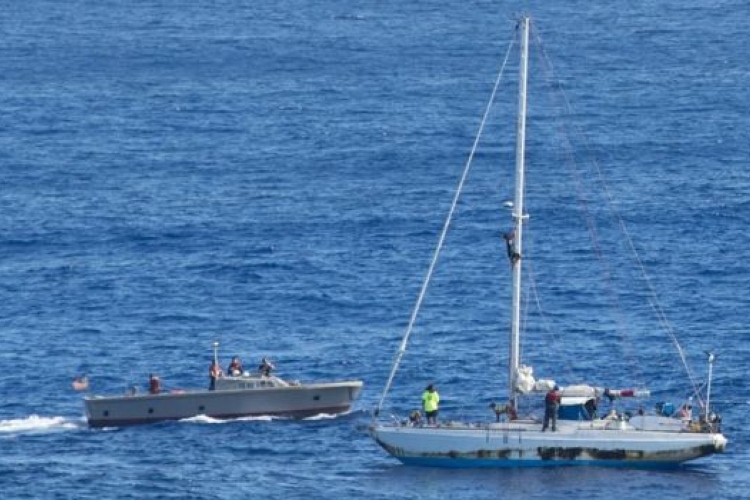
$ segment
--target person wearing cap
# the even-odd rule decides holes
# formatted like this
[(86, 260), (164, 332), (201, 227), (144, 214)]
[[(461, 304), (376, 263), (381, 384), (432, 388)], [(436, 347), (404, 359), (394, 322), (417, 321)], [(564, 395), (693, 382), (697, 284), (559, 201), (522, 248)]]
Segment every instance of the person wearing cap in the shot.
[(545, 396), (545, 412), (542, 432), (546, 431), (549, 426), (551, 420), (551, 428), (552, 432), (556, 432), (557, 415), (560, 403), (561, 397), (559, 393), (559, 388), (556, 384)]
[(428, 425), (433, 424), (434, 426), (437, 422), (438, 408), (440, 399), (438, 393), (432, 384), (429, 384), (423, 393), (422, 398), (422, 406), (426, 416)]

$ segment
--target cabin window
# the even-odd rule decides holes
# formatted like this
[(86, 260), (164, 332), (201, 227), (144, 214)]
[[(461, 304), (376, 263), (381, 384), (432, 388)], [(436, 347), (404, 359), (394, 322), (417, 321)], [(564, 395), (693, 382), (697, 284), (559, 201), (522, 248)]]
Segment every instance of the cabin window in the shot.
[(149, 414), (153, 414), (154, 410), (153, 408), (149, 408), (148, 411)]

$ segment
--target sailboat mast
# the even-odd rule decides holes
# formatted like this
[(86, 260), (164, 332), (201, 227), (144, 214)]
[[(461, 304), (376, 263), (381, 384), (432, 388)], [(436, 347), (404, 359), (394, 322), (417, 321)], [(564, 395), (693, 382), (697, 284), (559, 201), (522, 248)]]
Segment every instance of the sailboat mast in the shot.
[(529, 17), (523, 17), (520, 21), (521, 33), (520, 37), (519, 86), (516, 147), (516, 178), (515, 193), (512, 217), (514, 221), (514, 253), (519, 257), (512, 260), (512, 276), (513, 280), (512, 297), (512, 312), (509, 348), (509, 397), (512, 405), (517, 408), (516, 379), (520, 356), (520, 320), (522, 249), (522, 234), (524, 217), (524, 177), (525, 155), (526, 102), (527, 90), (528, 62), (529, 29), (530, 21)]

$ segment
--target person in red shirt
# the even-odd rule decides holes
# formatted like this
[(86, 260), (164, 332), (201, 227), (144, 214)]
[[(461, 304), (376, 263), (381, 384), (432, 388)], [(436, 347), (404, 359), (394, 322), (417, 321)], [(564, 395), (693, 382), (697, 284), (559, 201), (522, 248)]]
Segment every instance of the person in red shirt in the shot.
[(550, 420), (552, 433), (556, 431), (557, 415), (561, 398), (559, 391), (559, 387), (556, 385), (545, 395), (545, 410), (544, 421), (542, 431), (544, 432), (550, 425)]
[(149, 394), (159, 394), (161, 390), (161, 382), (158, 376), (151, 374), (149, 377)]

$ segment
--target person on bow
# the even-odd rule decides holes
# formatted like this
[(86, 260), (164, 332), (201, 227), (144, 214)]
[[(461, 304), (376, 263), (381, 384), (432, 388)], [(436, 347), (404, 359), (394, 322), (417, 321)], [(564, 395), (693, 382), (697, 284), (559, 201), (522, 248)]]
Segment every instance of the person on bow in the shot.
[(429, 384), (422, 395), (422, 407), (426, 417), (428, 425), (436, 425), (440, 398), (438, 393), (433, 384)]
[(551, 428), (552, 432), (556, 432), (557, 415), (560, 404), (561, 398), (559, 391), (559, 387), (556, 385), (545, 395), (545, 412), (542, 432), (546, 431), (551, 421)]
[(209, 370), (210, 381), (209, 390), (213, 391), (216, 387), (216, 382), (223, 374), (222, 370), (216, 360), (212, 360)]

